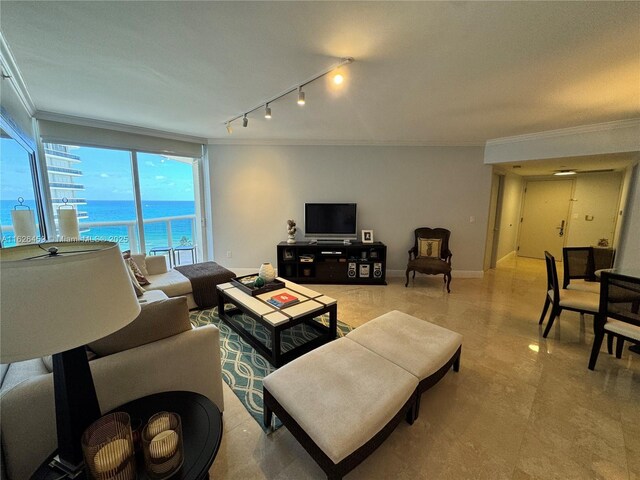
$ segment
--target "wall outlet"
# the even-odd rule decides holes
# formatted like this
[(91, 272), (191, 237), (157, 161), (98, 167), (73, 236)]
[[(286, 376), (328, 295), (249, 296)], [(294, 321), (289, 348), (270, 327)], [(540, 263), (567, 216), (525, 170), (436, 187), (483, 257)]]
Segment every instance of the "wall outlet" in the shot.
[(226, 258), (232, 258), (232, 251), (230, 250), (229, 249), (226, 253)]

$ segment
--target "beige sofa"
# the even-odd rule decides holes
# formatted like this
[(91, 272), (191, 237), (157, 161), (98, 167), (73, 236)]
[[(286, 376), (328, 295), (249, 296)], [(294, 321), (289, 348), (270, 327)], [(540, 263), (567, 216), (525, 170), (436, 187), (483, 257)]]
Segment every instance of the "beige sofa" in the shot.
[(143, 254), (134, 254), (130, 256), (140, 268), (151, 284), (143, 286), (144, 289), (150, 291), (158, 290), (162, 291), (169, 297), (186, 296), (189, 309), (193, 309), (197, 308), (192, 292), (192, 288), (190, 280), (175, 269), (168, 269), (167, 264), (166, 257), (161, 255), (157, 256), (146, 256)]
[[(103, 413), (132, 400), (157, 392), (179, 390), (198, 392), (210, 398), (222, 411), (224, 407), (222, 388), (219, 330), (212, 325), (195, 328), (190, 327), (186, 298), (181, 297), (156, 301), (143, 306), (139, 317), (122, 330), (89, 345), (92, 350), (101, 355), (90, 363), (99, 402)], [(26, 480), (39, 465), (56, 447), (56, 438), (52, 368), (50, 357), (1, 366), (0, 391), (2, 462), (2, 478), (8, 480)]]

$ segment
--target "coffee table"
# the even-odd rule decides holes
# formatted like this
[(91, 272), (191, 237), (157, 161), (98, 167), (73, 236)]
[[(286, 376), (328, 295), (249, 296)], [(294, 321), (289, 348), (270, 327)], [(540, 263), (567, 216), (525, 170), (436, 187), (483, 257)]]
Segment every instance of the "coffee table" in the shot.
[[(285, 284), (284, 288), (268, 292), (254, 297), (246, 293), (229, 282), (217, 286), (219, 317), (231, 328), (235, 331), (274, 366), (279, 367), (309, 351), (335, 339), (337, 334), (337, 300), (282, 278), (277, 278)], [(314, 329), (318, 336), (285, 352), (282, 352), (282, 333), (301, 324)], [(240, 312), (247, 315), (269, 332), (271, 338), (270, 347), (233, 319), (233, 314)], [(266, 301), (270, 298), (281, 293), (288, 293), (297, 297), (300, 302), (285, 308), (278, 309)], [(313, 319), (325, 313), (329, 313), (329, 326), (324, 326)], [(234, 305), (233, 309), (225, 310), (225, 303)]]

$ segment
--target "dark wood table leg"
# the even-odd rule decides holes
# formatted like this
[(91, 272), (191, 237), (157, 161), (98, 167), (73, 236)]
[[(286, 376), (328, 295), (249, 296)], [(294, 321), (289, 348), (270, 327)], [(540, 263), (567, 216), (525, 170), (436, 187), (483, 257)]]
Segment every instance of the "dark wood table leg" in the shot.
[(281, 330), (272, 326), (271, 330), (272, 340), (272, 353), (273, 365), (278, 369), (281, 365), (281, 360), (282, 362), (281, 355), (282, 355), (281, 348)]
[(330, 307), (329, 312), (329, 332), (331, 341), (337, 337), (337, 304), (335, 304)]

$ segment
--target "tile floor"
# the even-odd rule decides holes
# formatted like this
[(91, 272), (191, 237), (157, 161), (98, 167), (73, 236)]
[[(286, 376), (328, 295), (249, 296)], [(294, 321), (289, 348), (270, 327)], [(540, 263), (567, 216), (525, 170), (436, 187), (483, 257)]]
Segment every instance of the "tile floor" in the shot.
[[(514, 259), (487, 273), (483, 279), (453, 279), (451, 295), (443, 289), (441, 277), (417, 276), (415, 284), (405, 288), (403, 278), (390, 278), (388, 287), (346, 286), (316, 286), (312, 288), (338, 299), (339, 319), (355, 326), (395, 308), (464, 334), (461, 372), (451, 372), (437, 385), (422, 396), (421, 415), (412, 427), (402, 422), (383, 445), (344, 479), (511, 479), (515, 480), (550, 479), (640, 479), (640, 356), (625, 351), (620, 361), (602, 351), (594, 373), (586, 369), (592, 341), (592, 317), (587, 316), (584, 323), (575, 312), (564, 312), (545, 341), (537, 324), (544, 297), (545, 274), (543, 260)], [(229, 388), (225, 387), (224, 439), (210, 474), (213, 479), (325, 479), (324, 473), (284, 427), (267, 437)]]

